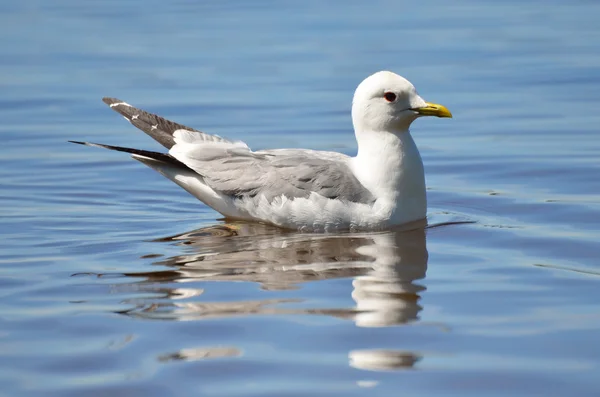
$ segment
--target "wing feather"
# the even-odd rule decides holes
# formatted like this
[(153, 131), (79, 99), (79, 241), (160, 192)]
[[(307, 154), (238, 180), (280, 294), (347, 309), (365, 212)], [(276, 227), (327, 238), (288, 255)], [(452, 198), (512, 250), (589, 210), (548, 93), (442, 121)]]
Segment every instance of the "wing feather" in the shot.
[(276, 197), (284, 196), (289, 199), (309, 197), (313, 192), (328, 198), (361, 203), (370, 203), (375, 200), (372, 195), (355, 177), (348, 165), (349, 157), (338, 153), (298, 150), (280, 150), (253, 152), (243, 142), (213, 142), (189, 139), (194, 135), (177, 131), (174, 135), (176, 144), (170, 150), (171, 155), (204, 177), (205, 182), (215, 190), (236, 198), (263, 196), (270, 201)]
[(215, 135), (206, 134), (202, 132), (151, 113), (135, 107), (117, 98), (112, 98), (106, 97), (102, 100), (112, 109), (120, 114), (133, 125), (144, 132), (166, 148), (170, 149), (175, 143), (173, 136), (176, 131), (184, 131), (193, 132), (195, 139), (202, 139), (210, 141), (232, 142), (228, 140)]
[[(261, 196), (270, 201), (281, 196), (291, 199), (309, 197), (313, 192), (327, 198), (359, 203), (373, 203), (374, 197), (355, 177), (348, 164), (349, 157), (340, 153), (294, 149), (267, 150), (254, 152), (243, 142), (230, 140), (214, 135), (210, 135), (132, 106), (125, 102), (116, 98), (103, 98), (104, 102), (127, 119), (132, 124), (147, 134), (169, 150), (170, 155), (162, 155), (162, 160), (171, 159), (182, 163), (201, 176), (206, 184), (215, 191), (236, 198), (244, 198)], [(125, 151), (119, 148), (102, 145), (96, 145), (111, 149)]]

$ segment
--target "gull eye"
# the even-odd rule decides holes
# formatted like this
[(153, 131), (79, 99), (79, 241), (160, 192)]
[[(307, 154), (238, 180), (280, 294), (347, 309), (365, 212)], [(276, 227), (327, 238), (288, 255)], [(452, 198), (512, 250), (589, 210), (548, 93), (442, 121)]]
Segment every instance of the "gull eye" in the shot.
[(397, 97), (395, 93), (391, 92), (387, 92), (385, 93), (384, 94), (384, 99), (388, 102), (393, 102), (395, 101)]

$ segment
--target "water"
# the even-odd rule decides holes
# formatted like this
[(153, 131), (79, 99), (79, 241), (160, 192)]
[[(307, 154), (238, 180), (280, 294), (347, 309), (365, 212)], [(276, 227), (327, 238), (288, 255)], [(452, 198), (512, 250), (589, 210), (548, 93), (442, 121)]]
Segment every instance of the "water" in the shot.
[[(200, 2), (124, 1), (87, 2), (34, 0), (1, 4), (0, 125), (3, 147), (0, 159), (0, 394), (7, 396), (176, 396), (199, 395), (232, 396), (386, 395), (443, 396), (591, 396), (599, 393), (600, 345), (600, 187), (599, 180), (600, 4), (589, 1), (433, 1), (412, 3), (384, 1), (334, 3), (257, 1)], [(152, 149), (159, 147), (102, 104), (101, 96), (115, 96), (189, 126), (248, 142), (252, 148), (301, 147), (356, 152), (348, 111), (353, 90), (365, 76), (385, 68), (409, 77), (425, 99), (448, 106), (456, 118), (418, 120), (412, 130), (426, 165), (431, 229), (370, 234), (300, 235), (248, 224), (224, 225), (218, 215), (157, 174), (121, 154), (66, 144), (73, 139)]]

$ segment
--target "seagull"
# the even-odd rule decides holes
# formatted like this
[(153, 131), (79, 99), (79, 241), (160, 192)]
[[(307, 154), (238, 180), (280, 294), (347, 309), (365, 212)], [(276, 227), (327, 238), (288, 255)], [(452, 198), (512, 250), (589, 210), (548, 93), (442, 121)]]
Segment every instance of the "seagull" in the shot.
[(245, 142), (231, 140), (199, 131), (144, 111), (116, 98), (103, 98), (104, 102), (167, 149), (168, 153), (158, 152), (79, 141), (69, 142), (129, 153), (136, 160), (155, 170), (228, 219), (263, 223), (300, 231), (313, 232), (372, 230), (384, 230), (392, 227), (426, 219), (427, 204), (423, 161), (408, 128), (412, 122), (421, 116), (453, 117), (446, 107), (423, 100), (409, 81), (393, 72), (380, 71), (364, 79), (356, 89), (352, 104), (352, 118), (358, 149), (356, 156), (352, 157), (341, 153), (303, 149), (281, 149), (252, 151)]

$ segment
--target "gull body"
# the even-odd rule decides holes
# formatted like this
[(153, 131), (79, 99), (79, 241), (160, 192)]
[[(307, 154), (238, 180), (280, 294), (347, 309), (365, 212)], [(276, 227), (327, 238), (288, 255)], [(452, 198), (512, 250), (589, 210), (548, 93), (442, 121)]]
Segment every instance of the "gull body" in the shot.
[(426, 215), (427, 204), (423, 163), (409, 129), (412, 122), (422, 116), (452, 117), (450, 112), (443, 106), (426, 102), (419, 96), (411, 83), (395, 73), (384, 71), (369, 76), (357, 87), (352, 104), (352, 118), (358, 146), (357, 156), (351, 157), (337, 152), (291, 149), (253, 151), (243, 142), (229, 140), (192, 129), (136, 108), (118, 99), (104, 98), (107, 104), (168, 149), (168, 154), (83, 142), (74, 142), (131, 153), (133, 158), (154, 169), (227, 218), (267, 223), (282, 227), (304, 231), (379, 230), (423, 219)]

